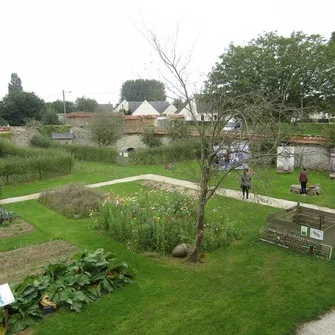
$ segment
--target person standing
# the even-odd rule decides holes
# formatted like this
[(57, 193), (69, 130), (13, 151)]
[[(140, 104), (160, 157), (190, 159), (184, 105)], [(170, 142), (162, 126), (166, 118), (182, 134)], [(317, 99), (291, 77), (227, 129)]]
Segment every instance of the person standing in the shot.
[(299, 177), (299, 181), (301, 185), (301, 194), (305, 196), (307, 195), (307, 188), (308, 178), (308, 174), (306, 168), (304, 168), (303, 171), (302, 170)]
[(243, 173), (240, 177), (240, 183), (242, 191), (243, 197), (243, 199), (248, 199), (249, 195), (249, 190), (251, 187), (251, 181), (252, 175), (251, 171), (248, 170), (250, 169), (244, 169)]

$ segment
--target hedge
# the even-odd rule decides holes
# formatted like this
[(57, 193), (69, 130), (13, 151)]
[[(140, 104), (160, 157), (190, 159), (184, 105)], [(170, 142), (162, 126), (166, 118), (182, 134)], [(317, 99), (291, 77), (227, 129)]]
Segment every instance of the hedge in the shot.
[(43, 135), (50, 136), (51, 136), (52, 133), (66, 133), (70, 132), (71, 126), (69, 125), (46, 125), (38, 127), (38, 132)]
[(67, 152), (72, 154), (75, 159), (86, 161), (90, 161), (110, 163), (115, 164), (116, 162), (117, 152), (115, 148), (103, 146), (76, 145), (71, 144), (69, 145), (59, 145), (58, 149), (59, 148)]
[(189, 160), (199, 159), (201, 154), (200, 145), (200, 141), (197, 139), (192, 138), (192, 139), (181, 140), (170, 143), (170, 144), (157, 147), (154, 148), (140, 149), (130, 153), (134, 164), (165, 164), (171, 162), (176, 162), (180, 161)]
[(74, 166), (74, 158), (70, 155), (65, 153), (54, 151), (52, 155), (48, 154), (40, 155), (32, 157), (21, 157), (9, 156), (8, 158), (0, 160), (0, 177), (4, 184), (14, 184), (33, 180), (49, 178), (59, 175), (69, 174)]

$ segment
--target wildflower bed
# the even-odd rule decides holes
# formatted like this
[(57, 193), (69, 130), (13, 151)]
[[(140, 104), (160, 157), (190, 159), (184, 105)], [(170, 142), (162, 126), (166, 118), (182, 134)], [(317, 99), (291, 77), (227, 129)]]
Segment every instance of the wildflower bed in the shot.
[[(104, 200), (100, 206), (99, 213), (100, 215), (95, 224), (96, 228), (104, 230), (115, 240), (121, 242), (125, 242), (129, 251), (136, 252), (156, 252), (164, 254), (171, 253), (174, 247), (181, 243), (192, 243), (195, 237), (196, 215), (197, 206), (196, 201), (193, 197), (177, 192), (169, 192), (154, 189), (148, 190), (141, 189), (140, 192), (129, 195), (117, 195), (113, 193), (107, 193)], [(219, 212), (217, 208), (213, 208), (206, 224), (206, 231), (203, 245), (203, 249), (211, 251), (220, 247), (227, 246), (235, 239), (240, 238), (240, 233), (234, 227), (233, 223), (228, 223), (227, 219)]]

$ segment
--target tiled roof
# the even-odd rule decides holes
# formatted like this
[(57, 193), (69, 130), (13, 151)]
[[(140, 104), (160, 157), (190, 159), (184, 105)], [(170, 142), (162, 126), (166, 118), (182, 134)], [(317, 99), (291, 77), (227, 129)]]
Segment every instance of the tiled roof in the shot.
[(292, 143), (309, 144), (323, 144), (327, 142), (327, 138), (326, 137), (316, 136), (291, 136), (291, 141)]

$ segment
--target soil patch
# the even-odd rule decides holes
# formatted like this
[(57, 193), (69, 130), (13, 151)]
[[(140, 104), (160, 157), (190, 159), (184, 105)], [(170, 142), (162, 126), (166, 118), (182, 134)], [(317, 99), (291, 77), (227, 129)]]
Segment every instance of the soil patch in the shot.
[(0, 238), (7, 237), (22, 235), (32, 232), (35, 230), (33, 226), (25, 221), (21, 219), (15, 219), (15, 220), (9, 223), (3, 223), (0, 227)]
[(143, 181), (140, 183), (144, 186), (149, 187), (155, 189), (159, 189), (170, 192), (177, 192), (185, 195), (190, 196), (196, 199), (198, 198), (198, 191), (179, 186), (173, 185), (167, 183), (163, 183), (154, 181)]
[(0, 277), (0, 284), (7, 283), (12, 284), (22, 282), (28, 275), (37, 275), (43, 272), (46, 265), (53, 263), (70, 263), (73, 255), (81, 250), (77, 247), (64, 241), (57, 240), (40, 244), (0, 253), (0, 262), (1, 266)]

